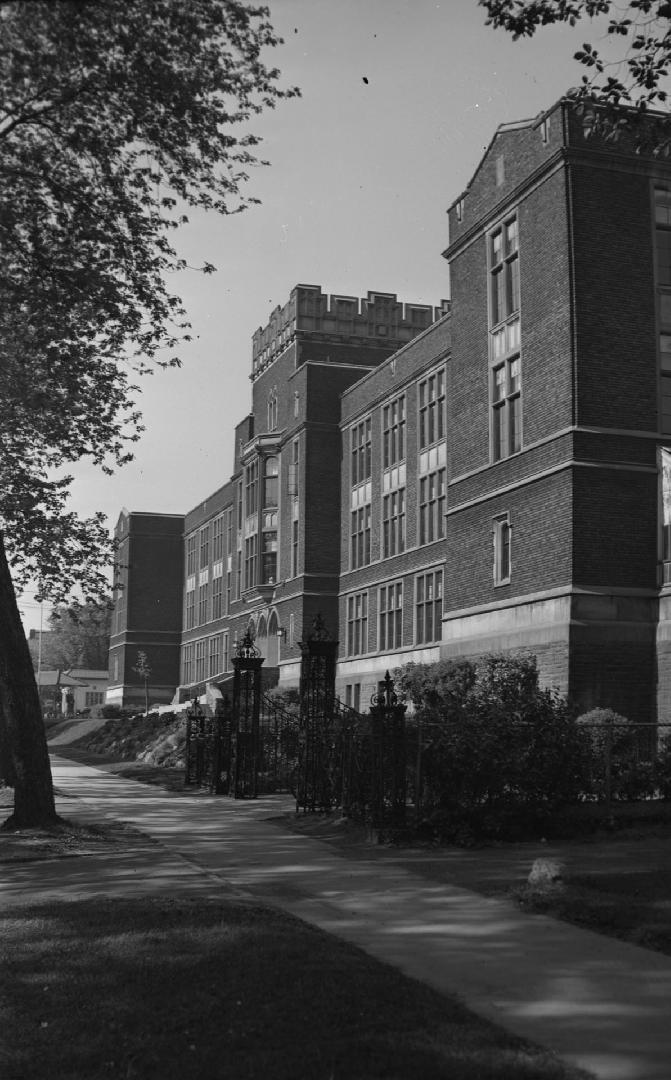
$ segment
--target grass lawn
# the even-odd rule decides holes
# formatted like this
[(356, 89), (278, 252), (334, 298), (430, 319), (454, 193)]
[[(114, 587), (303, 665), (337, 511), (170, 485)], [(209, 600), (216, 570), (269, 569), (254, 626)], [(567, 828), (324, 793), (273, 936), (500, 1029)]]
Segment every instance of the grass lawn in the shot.
[(584, 1075), (471, 1014), (465, 1008), (345, 944), (282, 913), (255, 906), (216, 901), (137, 900), (77, 901), (13, 909), (0, 922), (0, 1074), (4, 1080), (96, 1080), (110, 1078), (149, 1080), (355, 1080), (377, 1077), (417, 1080), (571, 1080)]
[[(623, 940), (671, 955), (671, 869), (647, 866), (608, 875), (601, 873), (572, 876), (559, 887), (549, 889), (513, 888), (511, 882), (502, 882), (500, 888), (490, 895), (512, 895), (526, 912), (545, 914)], [(63, 751), (65, 756), (100, 767), (119, 775), (190, 795), (210, 795), (206, 789), (184, 788), (182, 768), (157, 766), (143, 762), (116, 761), (110, 756), (96, 755), (81, 747), (67, 746)], [(286, 814), (277, 818), (286, 828), (306, 833), (362, 857), (372, 857), (376, 850), (365, 843), (366, 831), (363, 827), (334, 815), (301, 815), (297, 818)], [(643, 846), (648, 838), (671, 838), (671, 824), (641, 820), (637, 826), (591, 837), (591, 842), (605, 845), (629, 838), (640, 840)], [(435, 872), (430, 857), (425, 864), (412, 863), (411, 869), (431, 878)], [(400, 855), (403, 848), (397, 847), (394, 854)]]

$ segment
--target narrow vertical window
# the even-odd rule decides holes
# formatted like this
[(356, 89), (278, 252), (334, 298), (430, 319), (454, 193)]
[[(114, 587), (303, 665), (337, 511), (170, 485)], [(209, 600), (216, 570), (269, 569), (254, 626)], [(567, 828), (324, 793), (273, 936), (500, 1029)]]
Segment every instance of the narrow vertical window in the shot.
[(517, 218), (511, 218), (495, 231), (489, 238), (490, 311), (490, 386), (492, 459), (497, 461), (519, 451), (522, 445), (520, 334), (520, 286)]
[(382, 557), (386, 558), (401, 553), (405, 550), (406, 527), (405, 500), (405, 489), (402, 488), (383, 497), (382, 546)]
[(187, 587), (185, 603), (185, 619), (186, 629), (193, 629), (195, 625), (195, 598), (196, 594), (195, 587), (195, 579), (192, 579), (192, 588)]
[(220, 514), (212, 523), (212, 562), (215, 563), (223, 559), (224, 551), (224, 516)]
[(300, 517), (299, 496), (299, 486), (300, 446), (299, 439), (295, 439), (292, 444), (291, 460), (289, 465), (288, 484), (288, 495), (292, 499), (291, 542), (291, 577), (297, 577), (299, 570), (299, 521)]
[(372, 424), (370, 417), (351, 428), (351, 486), (355, 487), (370, 479), (372, 470)]
[(403, 582), (397, 582), (380, 588), (378, 597), (379, 611), (378, 617), (379, 621), (378, 646), (379, 651), (389, 651), (400, 648), (402, 643), (403, 589)]
[(182, 650), (182, 684), (187, 685), (192, 684), (194, 680), (194, 645), (191, 643), (184, 646)]
[(382, 407), (383, 460), (381, 465), (385, 470), (405, 459), (405, 397), (400, 397)]
[(259, 470), (258, 461), (254, 461), (245, 469), (245, 517), (249, 518), (256, 514), (258, 510), (258, 506)]
[(493, 573), (495, 586), (506, 584), (510, 582), (512, 561), (511, 557), (512, 531), (508, 513), (495, 517), (493, 524), (493, 540), (494, 558)]
[(360, 593), (347, 597), (347, 655), (358, 655), (368, 651), (368, 593)]
[[(222, 617), (223, 611), (223, 575), (221, 572), (213, 576), (212, 587), (212, 620)], [(221, 569), (221, 562), (219, 566)]]
[(446, 489), (446, 468), (442, 468), (419, 478), (419, 544), (423, 545), (445, 537)]
[(186, 573), (187, 577), (190, 577), (196, 573), (197, 566), (196, 563), (196, 547), (197, 539), (195, 534), (193, 534), (187, 538), (186, 547)]
[(278, 400), (276, 388), (273, 388), (269, 395), (267, 406), (267, 428), (269, 432), (275, 431), (277, 429), (278, 421)]
[(195, 682), (203, 682), (207, 677), (207, 639), (200, 639), (195, 644)]
[(203, 571), (199, 580), (198, 597), (198, 625), (204, 625), (208, 620), (209, 583), (207, 577), (207, 571)]
[(278, 526), (279, 472), (279, 459), (275, 456), (265, 458), (264, 467), (263, 494), (261, 579), (263, 584), (275, 584), (277, 579)]
[(244, 558), (245, 562), (244, 585), (245, 591), (253, 588), (257, 583), (258, 536), (259, 535), (255, 534), (245, 539), (245, 551)]
[(292, 531), (291, 536), (291, 576), (294, 577), (298, 576), (298, 561), (299, 539), (299, 523), (298, 519), (294, 519), (291, 524)]
[(441, 631), (443, 588), (443, 570), (435, 570), (418, 576), (415, 585), (415, 640), (417, 644), (428, 644), (440, 641)]
[(445, 371), (441, 369), (419, 383), (418, 399), (419, 403), (419, 450), (424, 449), (445, 438), (446, 430), (445, 416), (446, 406)]
[(369, 564), (371, 560), (371, 507), (369, 503), (354, 510), (351, 515), (350, 560), (350, 565), (353, 570)]
[(201, 570), (205, 568), (209, 565), (209, 542), (210, 530), (209, 524), (200, 530), (200, 568)]
[(208, 677), (213, 678), (223, 670), (222, 665), (222, 634), (211, 637), (209, 643)]

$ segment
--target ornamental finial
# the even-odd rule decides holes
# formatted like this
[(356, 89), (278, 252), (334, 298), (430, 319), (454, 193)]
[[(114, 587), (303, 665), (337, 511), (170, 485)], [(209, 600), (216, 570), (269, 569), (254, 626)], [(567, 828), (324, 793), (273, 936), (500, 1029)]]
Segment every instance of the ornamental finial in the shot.
[(236, 654), (239, 659), (251, 659), (260, 657), (261, 653), (256, 647), (254, 643), (254, 638), (250, 627), (248, 627), (242, 639), (235, 643)]

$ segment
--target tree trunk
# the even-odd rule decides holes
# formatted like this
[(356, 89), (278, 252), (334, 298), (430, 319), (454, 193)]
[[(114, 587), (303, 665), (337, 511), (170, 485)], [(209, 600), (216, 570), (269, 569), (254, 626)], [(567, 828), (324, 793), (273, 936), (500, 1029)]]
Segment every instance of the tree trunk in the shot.
[(17, 826), (35, 826), (51, 824), (58, 820), (55, 808), (51, 773), (41, 706), (31, 657), (21, 620), (5, 552), (3, 537), (0, 532), (0, 729), (0, 744), (5, 778), (14, 788), (14, 813), (8, 823)]

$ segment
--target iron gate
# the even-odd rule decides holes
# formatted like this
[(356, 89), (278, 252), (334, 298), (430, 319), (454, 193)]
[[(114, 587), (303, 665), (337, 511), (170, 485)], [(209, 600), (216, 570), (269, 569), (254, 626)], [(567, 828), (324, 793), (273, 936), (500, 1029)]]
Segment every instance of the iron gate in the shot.
[(222, 794), (228, 789), (227, 763), (230, 759), (231, 720), (231, 711), (228, 699), (219, 704), (214, 716), (208, 715), (197, 700), (186, 710), (185, 785), (208, 786), (213, 793)]
[(327, 812), (338, 806), (347, 815), (368, 821), (377, 827), (403, 824), (405, 820), (407, 789), (405, 706), (396, 693), (388, 671), (372, 698), (369, 714), (364, 715), (341, 704), (335, 696), (335, 674), (338, 642), (331, 638), (319, 615), (306, 641), (301, 643), (299, 758), (297, 810), (305, 812)]
[(332, 639), (320, 616), (316, 617), (306, 641), (301, 643), (301, 673), (298, 712), (292, 712), (260, 689), (263, 660), (249, 633), (238, 643), (234, 660), (233, 697), (218, 701), (215, 716), (207, 715), (196, 700), (187, 712), (186, 784), (208, 786), (211, 791), (242, 799), (285, 790), (295, 794), (297, 812), (327, 812), (339, 806), (344, 813), (379, 826), (404, 824), (407, 787), (405, 705), (398, 699), (389, 672), (373, 696), (369, 714), (364, 715), (342, 704), (335, 696), (335, 676), (338, 642)]
[(263, 659), (248, 632), (237, 646), (233, 662), (234, 672), (232, 701), (229, 695), (218, 701), (214, 715), (208, 714), (196, 699), (187, 710), (185, 785), (208, 786), (211, 792), (239, 798), (254, 798), (261, 794), (296, 790), (298, 766), (298, 717), (262, 691), (261, 674)]

